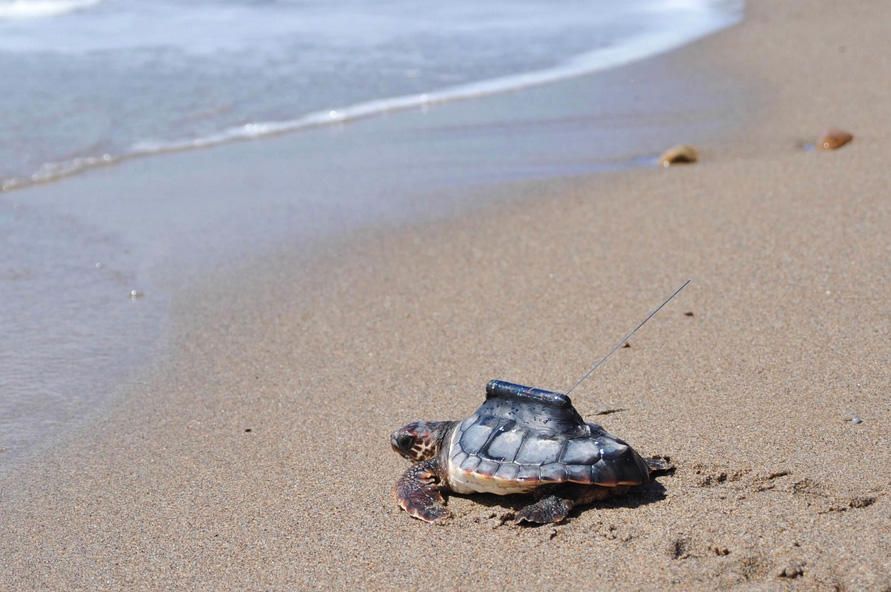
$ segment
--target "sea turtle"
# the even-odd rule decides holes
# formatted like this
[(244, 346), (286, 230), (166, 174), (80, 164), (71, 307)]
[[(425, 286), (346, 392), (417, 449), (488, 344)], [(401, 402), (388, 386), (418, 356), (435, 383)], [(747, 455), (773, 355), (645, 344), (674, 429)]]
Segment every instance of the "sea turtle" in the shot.
[(600, 425), (585, 422), (566, 395), (498, 380), (488, 382), (485, 401), (474, 414), (462, 421), (413, 422), (394, 432), (390, 439), (393, 449), (414, 463), (395, 484), (394, 493), (399, 505), (412, 516), (428, 522), (441, 522), (451, 515), (443, 504), (442, 491), (450, 491), (462, 494), (482, 492), (500, 495), (534, 494), (537, 501), (521, 509), (515, 516), (515, 522), (554, 523), (563, 521), (573, 507), (623, 493), (631, 487), (648, 483), (654, 475), (671, 469), (665, 459), (644, 459), (624, 441), (606, 432)]

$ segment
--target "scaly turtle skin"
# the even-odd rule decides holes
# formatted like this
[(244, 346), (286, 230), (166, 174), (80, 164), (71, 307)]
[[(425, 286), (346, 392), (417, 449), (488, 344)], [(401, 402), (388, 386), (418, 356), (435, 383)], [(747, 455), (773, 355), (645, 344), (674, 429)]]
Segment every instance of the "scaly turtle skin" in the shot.
[(517, 513), (516, 522), (549, 523), (563, 521), (574, 506), (588, 503), (626, 492), (631, 487), (648, 483), (653, 475), (671, 470), (666, 462), (659, 459), (645, 460), (625, 442), (609, 434), (599, 425), (585, 422), (565, 394), (494, 380), (487, 385), (486, 400), (475, 413), (463, 421), (413, 422), (391, 434), (391, 445), (400, 454), (415, 462), (396, 483), (394, 493), (400, 506), (412, 516), (428, 522), (441, 522), (450, 516), (443, 503), (442, 491), (461, 493), (485, 492), (499, 495), (534, 494), (538, 500)]

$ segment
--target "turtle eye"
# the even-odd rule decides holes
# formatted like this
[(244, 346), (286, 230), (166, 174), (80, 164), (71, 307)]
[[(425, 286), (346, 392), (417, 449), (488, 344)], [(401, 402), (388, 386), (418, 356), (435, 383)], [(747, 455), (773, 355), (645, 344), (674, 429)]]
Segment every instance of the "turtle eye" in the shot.
[(404, 450), (410, 449), (413, 444), (413, 440), (412, 436), (406, 434), (398, 437), (397, 442), (398, 446)]

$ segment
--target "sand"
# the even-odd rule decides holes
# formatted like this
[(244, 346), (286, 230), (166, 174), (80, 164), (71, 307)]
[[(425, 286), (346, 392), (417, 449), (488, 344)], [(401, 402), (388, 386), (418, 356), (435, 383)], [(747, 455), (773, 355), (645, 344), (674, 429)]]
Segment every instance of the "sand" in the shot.
[[(891, 589), (891, 199), (888, 195), (891, 123), (891, 5), (879, 2), (751, 2), (744, 25), (665, 57), (694, 67), (722, 65), (728, 80), (745, 79), (761, 92), (744, 115), (747, 126), (700, 147), (702, 159), (697, 165), (501, 187), (512, 198), (448, 220), (359, 234), (306, 257), (284, 251), (216, 275), (180, 293), (174, 301), (174, 347), (107, 416), (0, 482), (0, 589), (474, 589)], [(388, 448), (388, 432), (411, 419), (448, 419), (468, 415), (481, 401), (486, 380), (497, 377), (554, 389), (565, 388), (651, 307), (689, 276), (694, 283), (572, 396), (577, 408), (647, 454), (669, 455), (678, 471), (635, 495), (574, 513), (567, 524), (528, 529), (501, 524), (498, 518), (517, 506), (516, 500), (478, 496), (449, 498), (454, 520), (432, 527), (407, 517), (392, 501), (389, 490), (407, 464)], [(856, 140), (835, 153), (808, 151), (803, 146), (830, 125), (851, 130)], [(604, 407), (622, 411), (594, 417)]]

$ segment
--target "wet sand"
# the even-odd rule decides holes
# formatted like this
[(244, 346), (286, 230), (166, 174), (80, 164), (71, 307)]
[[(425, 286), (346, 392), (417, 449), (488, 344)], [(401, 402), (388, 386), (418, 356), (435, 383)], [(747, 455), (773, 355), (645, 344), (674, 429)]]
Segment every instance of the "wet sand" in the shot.
[[(693, 70), (721, 65), (728, 79), (752, 80), (765, 98), (743, 114), (749, 126), (700, 147), (703, 161), (693, 166), (502, 186), (506, 198), (456, 218), (363, 233), (302, 256), (286, 250), (234, 267), (176, 295), (173, 301), (174, 350), (105, 418), (0, 482), (0, 587), (14, 589), (489, 589), (888, 589), (891, 585), (891, 263), (891, 203), (887, 162), (891, 152), (891, 41), (886, 34), (891, 8), (879, 1), (845, 6), (821, 0), (806, 5), (751, 2), (744, 25), (666, 57)], [(410, 520), (392, 501), (389, 489), (407, 464), (388, 448), (388, 432), (409, 420), (460, 418), (480, 404), (487, 379), (497, 377), (553, 389), (565, 388), (655, 304), (688, 276), (694, 283), (572, 396), (578, 410), (648, 454), (669, 455), (677, 473), (624, 499), (577, 511), (567, 524), (525, 529), (499, 523), (517, 501), (482, 495), (448, 499), (455, 518), (443, 527)], [(830, 124), (851, 130), (856, 140), (835, 153), (804, 150)], [(602, 408), (623, 410), (595, 417)]]

